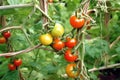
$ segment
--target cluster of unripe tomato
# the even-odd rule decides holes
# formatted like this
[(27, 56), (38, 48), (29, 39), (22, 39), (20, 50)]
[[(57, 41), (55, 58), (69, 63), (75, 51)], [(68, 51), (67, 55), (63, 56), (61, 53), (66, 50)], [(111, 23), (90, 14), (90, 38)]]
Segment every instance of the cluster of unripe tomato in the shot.
[(9, 70), (13, 71), (16, 70), (20, 65), (21, 67), (22, 61), (21, 59), (15, 59), (14, 61), (13, 59), (13, 63), (9, 63), (8, 66)]
[[(74, 37), (70, 38), (72, 37), (66, 37), (65, 41), (64, 39), (61, 39), (61, 37), (64, 33), (64, 29), (62, 25), (58, 23), (56, 23), (52, 30), (48, 33), (40, 35), (39, 39), (40, 43), (46, 46), (47, 45), (53, 46), (51, 47), (58, 51), (62, 50), (66, 53), (64, 53), (64, 57), (67, 62), (72, 62), (66, 66), (66, 74), (70, 77), (75, 78), (79, 75), (79, 71), (77, 70), (78, 71), (74, 71), (75, 68), (77, 68), (77, 64), (74, 62), (77, 61), (78, 57), (78, 51), (74, 51), (74, 49), (73, 49), (78, 43), (77, 39)], [(72, 27), (76, 29), (80, 29), (84, 26), (85, 22), (85, 19), (83, 18), (78, 18), (74, 15), (73, 14), (70, 18), (70, 23)]]
[(11, 35), (10, 31), (4, 31), (2, 34), (1, 38), (0, 36), (0, 44), (2, 44), (6, 43), (8, 39), (9, 39)]

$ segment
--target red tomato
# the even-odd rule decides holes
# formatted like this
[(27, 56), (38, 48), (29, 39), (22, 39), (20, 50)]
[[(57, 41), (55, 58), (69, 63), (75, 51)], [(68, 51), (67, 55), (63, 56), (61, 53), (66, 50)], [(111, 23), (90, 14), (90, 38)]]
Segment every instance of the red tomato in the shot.
[(56, 39), (55, 38), (53, 45), (52, 45), (54, 49), (59, 50), (63, 49), (65, 45), (64, 42), (60, 41), (62, 40)]
[(73, 48), (75, 45), (76, 47), (77, 41), (75, 38), (69, 39), (71, 38), (67, 38), (67, 42), (66, 40), (65, 45), (66, 46), (69, 48)]
[(49, 3), (52, 3), (54, 1), (52, 0), (48, 0)]
[(5, 31), (4, 33), (3, 31), (3, 35), (5, 38), (9, 38), (11, 35), (10, 31)]
[(18, 67), (22, 64), (22, 60), (20, 59), (16, 60), (14, 60), (14, 65)]
[(67, 50), (66, 51), (64, 55), (65, 60), (69, 62), (73, 62), (77, 60), (78, 56), (77, 54), (73, 55), (75, 54), (72, 54), (71, 50), (69, 49)]
[(85, 20), (84, 18), (79, 19), (74, 15), (73, 14), (70, 18), (70, 24), (71, 24), (73, 28), (82, 28), (84, 26)]
[(74, 78), (75, 78), (79, 75), (79, 71), (75, 70), (76, 68), (76, 64), (74, 63), (70, 63), (72, 64), (68, 64), (66, 67), (66, 73), (69, 77)]
[(14, 71), (12, 70), (16, 70), (16, 66), (13, 64), (8, 64), (8, 66), (9, 70)]
[(6, 43), (6, 38), (4, 37), (0, 37), (0, 44)]
[(10, 58), (12, 56), (5, 56), (5, 58)]

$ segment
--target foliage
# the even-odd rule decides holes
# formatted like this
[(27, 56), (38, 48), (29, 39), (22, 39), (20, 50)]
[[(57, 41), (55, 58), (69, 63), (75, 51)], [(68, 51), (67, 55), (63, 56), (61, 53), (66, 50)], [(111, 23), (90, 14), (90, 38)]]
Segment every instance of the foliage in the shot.
[[(104, 10), (106, 6), (105, 7), (104, 2), (99, 6), (97, 5), (99, 1), (93, 1), (91, 0), (90, 3), (89, 9), (96, 9), (96, 14), (91, 14), (90, 16), (97, 22), (95, 23), (91, 23), (92, 26), (90, 30), (86, 30), (85, 43), (85, 55), (84, 60), (87, 70), (92, 68), (95, 67), (100, 67), (105, 65), (118, 63), (120, 62), (119, 58), (120, 58), (119, 54), (120, 52), (120, 42), (118, 42), (111, 48), (110, 49), (110, 44), (116, 40), (119, 35), (120, 37), (120, 11), (119, 6), (120, 8), (119, 0), (111, 0), (109, 1), (111, 6), (109, 7), (108, 5), (108, 15), (110, 15), (109, 21), (106, 28), (104, 23), (105, 19), (104, 20), (105, 11), (107, 10)], [(64, 58), (63, 52), (53, 52), (54, 50), (50, 47), (52, 46), (42, 46), (42, 49), (41, 47), (30, 52), (25, 53), (14, 56), (11, 58), (0, 57), (0, 80), (19, 80), (19, 73), (21, 73), (23, 78), (27, 80), (74, 80), (71, 78), (66, 78), (65, 73), (65, 68), (68, 63)], [(20, 8), (6, 9), (0, 10), (0, 16), (1, 16), (5, 15), (6, 17), (7, 24), (6, 25), (7, 27), (12, 26), (23, 26), (23, 30), (19, 29), (11, 29), (10, 31), (12, 36), (10, 37), (9, 41), (13, 51), (19, 51), (36, 45), (39, 44), (39, 37), (42, 33), (43, 27), (43, 22), (42, 18), (43, 16), (41, 12), (37, 9), (35, 9), (32, 7), (28, 7), (24, 8)], [(48, 14), (55, 22), (59, 22), (60, 23), (64, 26), (65, 30), (66, 33), (63, 35), (66, 35), (71, 32), (72, 32), (73, 29), (70, 24), (69, 21), (70, 16), (80, 7), (83, 5), (81, 4), (84, 0), (57, 0), (52, 3), (48, 3)], [(7, 66), (10, 61), (15, 58), (21, 58), (23, 62), (22, 66), (20, 66), (18, 70), (13, 71), (9, 71)], [(32, 3), (36, 4), (40, 3), (36, 0), (3, 0), (3, 4), (8, 5), (25, 4)], [(9, 49), (7, 44), (0, 44), (0, 54), (9, 52)], [(88, 74), (92, 79), (97, 80), (97, 76), (100, 72), (98, 71), (93, 73), (88, 72)], [(113, 57), (111, 56), (116, 55), (118, 56)], [(3, 26), (0, 26), (1, 30)], [(50, 26), (54, 24), (50, 24), (49, 22)], [(96, 62), (98, 61), (99, 63)]]

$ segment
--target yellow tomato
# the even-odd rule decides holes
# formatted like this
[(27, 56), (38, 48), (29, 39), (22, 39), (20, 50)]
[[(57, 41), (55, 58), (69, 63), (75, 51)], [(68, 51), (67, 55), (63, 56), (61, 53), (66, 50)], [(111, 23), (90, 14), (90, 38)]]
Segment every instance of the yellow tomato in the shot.
[(53, 36), (52, 38), (51, 34), (48, 33), (40, 35), (39, 40), (41, 44), (46, 45), (50, 45), (53, 41)]

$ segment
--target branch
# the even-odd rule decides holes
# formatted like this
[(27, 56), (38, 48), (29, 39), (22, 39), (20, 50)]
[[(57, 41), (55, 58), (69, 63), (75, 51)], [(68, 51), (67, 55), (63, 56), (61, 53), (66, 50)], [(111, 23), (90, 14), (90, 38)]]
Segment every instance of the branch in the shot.
[(29, 52), (40, 47), (42, 45), (40, 44), (37, 45), (33, 47), (29, 48), (27, 48), (27, 49), (16, 52), (14, 52), (4, 53), (0, 54), (0, 56), (12, 56), (23, 53)]
[(50, 15), (48, 15), (37, 5), (34, 6), (39, 10), (40, 10), (40, 12), (52, 22), (54, 23), (55, 22), (51, 19), (52, 18), (48, 16)]
[(116, 43), (120, 41), (120, 36), (118, 36), (116, 40), (115, 40), (110, 44), (110, 48), (112, 48)]
[(0, 32), (2, 32), (6, 30), (15, 29), (21, 29), (23, 27), (19, 26), (12, 26), (10, 27), (6, 27), (2, 29), (0, 29)]
[(2, 56), (12, 56), (24, 53), (26, 53), (38, 48), (49, 51), (53, 52), (54, 50), (44, 47), (41, 47), (41, 44), (39, 44), (33, 47), (27, 48), (27, 49), (16, 52), (14, 52), (4, 53), (0, 54), (0, 58)]
[(10, 9), (15, 8), (20, 8), (27, 7), (31, 7), (35, 5), (31, 4), (18, 4), (16, 5), (10, 5), (0, 6), (0, 10)]
[(115, 64), (106, 66), (105, 66), (98, 68), (89, 69), (88, 72), (92, 72), (102, 70), (109, 69), (115, 67), (120, 66), (120, 63)]
[(107, 8), (111, 10), (109, 11), (120, 11), (120, 8), (109, 8), (109, 7)]

